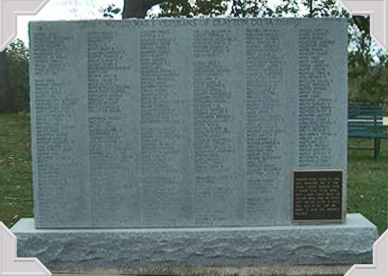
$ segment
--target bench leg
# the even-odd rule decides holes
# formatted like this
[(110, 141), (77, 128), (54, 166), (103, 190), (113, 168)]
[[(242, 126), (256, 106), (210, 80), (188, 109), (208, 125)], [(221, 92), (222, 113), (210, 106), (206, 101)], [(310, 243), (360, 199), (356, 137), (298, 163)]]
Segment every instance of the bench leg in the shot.
[(376, 162), (379, 158), (379, 154), (380, 148), (381, 139), (374, 139), (374, 159)]

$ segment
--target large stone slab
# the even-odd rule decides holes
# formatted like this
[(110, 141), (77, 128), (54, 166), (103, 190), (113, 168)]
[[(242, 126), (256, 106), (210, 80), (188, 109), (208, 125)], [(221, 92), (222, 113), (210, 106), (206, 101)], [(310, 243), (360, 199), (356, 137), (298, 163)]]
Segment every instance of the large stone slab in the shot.
[(36, 257), (51, 271), (111, 268), (123, 270), (140, 268), (157, 270), (185, 267), (249, 267), (253, 266), (347, 264), (372, 263), (372, 245), (378, 237), (377, 228), (360, 214), (347, 215), (347, 224), (331, 225), (314, 225), (259, 227), (188, 228), (174, 229), (101, 229), (67, 230), (59, 229), (53, 230), (35, 229), (33, 219), (21, 219), (11, 230), (17, 237), (18, 257)]
[[(36, 228), (191, 227), (291, 225), (291, 179), (293, 170), (312, 169), (347, 170), (347, 32), (345, 19), (191, 19), (58, 22), (30, 22), (31, 56), (30, 60), (33, 172)], [(343, 188), (346, 195), (346, 178)]]

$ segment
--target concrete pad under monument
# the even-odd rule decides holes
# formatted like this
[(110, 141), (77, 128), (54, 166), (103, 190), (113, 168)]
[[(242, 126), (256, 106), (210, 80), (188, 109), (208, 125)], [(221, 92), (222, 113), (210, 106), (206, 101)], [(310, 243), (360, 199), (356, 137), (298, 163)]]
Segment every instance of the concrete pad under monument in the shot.
[(147, 20), (134, 19), (117, 21), (105, 20), (57, 22), (31, 22), (30, 27), (31, 58), (30, 62), (33, 170), (35, 219), (22, 219), (11, 229), (18, 239), (18, 256), (37, 257), (49, 270), (83, 268), (161, 268), (184, 267), (350, 264), (372, 262), (372, 246), (378, 236), (376, 227), (360, 214), (346, 214), (347, 120), (347, 32), (345, 19), (181, 19)]

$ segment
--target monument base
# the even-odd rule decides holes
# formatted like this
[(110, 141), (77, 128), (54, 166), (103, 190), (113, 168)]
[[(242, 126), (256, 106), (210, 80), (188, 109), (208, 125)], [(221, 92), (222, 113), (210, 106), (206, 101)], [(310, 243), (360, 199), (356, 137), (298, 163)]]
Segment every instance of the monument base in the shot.
[(81, 229), (77, 230), (67, 229), (35, 229), (33, 219), (21, 219), (11, 230), (17, 237), (17, 245), (18, 257), (36, 257), (51, 271), (91, 269), (92, 268), (105, 268), (118, 269), (124, 271), (129, 269), (162, 270), (178, 268), (203, 267), (248, 267), (271, 266), (310, 265), (373, 264), (373, 244), (378, 238), (377, 227), (359, 214), (349, 214), (345, 224), (327, 225), (301, 225), (265, 227), (205, 228), (155, 229)]

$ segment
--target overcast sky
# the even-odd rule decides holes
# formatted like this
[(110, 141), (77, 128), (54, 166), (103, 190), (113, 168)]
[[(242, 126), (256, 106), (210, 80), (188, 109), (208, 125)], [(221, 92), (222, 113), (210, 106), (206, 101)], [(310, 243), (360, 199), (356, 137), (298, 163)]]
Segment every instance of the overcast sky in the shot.
[(28, 21), (54, 20), (66, 20), (89, 19), (94, 19), (103, 18), (102, 12), (100, 10), (105, 7), (112, 3), (121, 8), (122, 8), (123, 4), (123, 0), (50, 0), (46, 6), (40, 11), (38, 15), (34, 16), (18, 16), (17, 27), (17, 37), (28, 43)]

